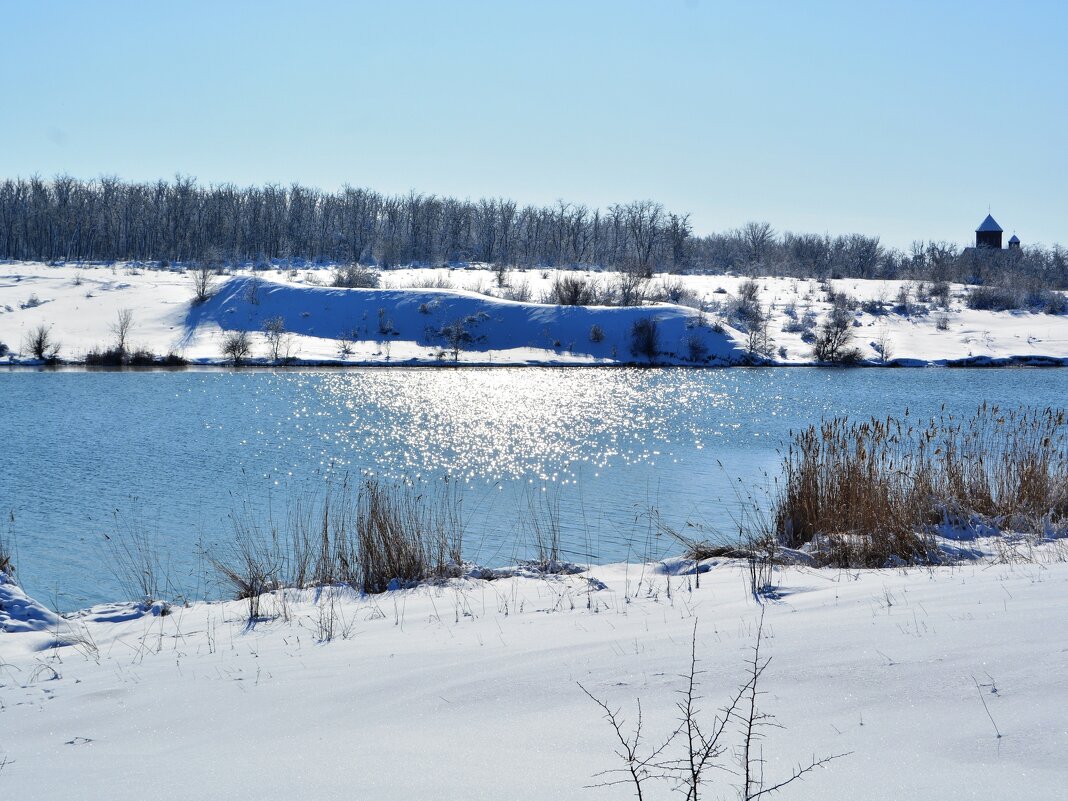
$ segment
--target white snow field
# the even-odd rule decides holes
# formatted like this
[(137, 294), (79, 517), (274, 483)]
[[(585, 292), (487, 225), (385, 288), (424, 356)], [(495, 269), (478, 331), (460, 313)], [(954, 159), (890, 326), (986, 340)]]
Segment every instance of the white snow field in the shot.
[[(709, 560), (698, 587), (681, 563), (604, 566), (571, 576), (511, 576), (492, 581), (467, 579), (359, 598), (346, 589), (295, 592), (263, 601), (268, 618), (249, 626), (245, 602), (198, 603), (160, 615), (161, 607), (101, 606), (59, 619), (0, 577), (0, 793), (4, 799), (399, 799), (618, 799), (635, 797), (630, 787), (596, 788), (598, 772), (619, 767), (614, 733), (579, 683), (633, 724), (640, 698), (644, 742), (652, 747), (674, 727), (695, 627), (701, 722), (710, 727), (715, 711), (744, 681), (761, 615), (742, 561)], [(1068, 573), (1061, 542), (1034, 549), (1029, 562), (1007, 563), (989, 558), (950, 568), (845, 571), (791, 567), (779, 570), (777, 598), (764, 603), (762, 655), (772, 658), (760, 683), (759, 707), (783, 727), (766, 729), (759, 744), (769, 784), (815, 757), (847, 753), (774, 796), (787, 799), (849, 800), (1063, 798), (1068, 772)], [(727, 750), (700, 797), (737, 798), (736, 753)], [(645, 798), (676, 798), (669, 784), (647, 786)]]
[[(692, 344), (696, 340), (700, 363), (716, 366), (745, 362), (748, 337), (714, 309), (736, 296), (743, 277), (710, 275), (654, 276), (647, 289), (684, 288), (689, 294), (685, 304), (658, 303), (628, 308), (561, 306), (509, 300), (505, 296), (528, 295), (531, 301), (543, 299), (559, 272), (552, 270), (508, 271), (508, 288), (498, 289), (493, 271), (482, 267), (384, 270), (380, 289), (330, 289), (331, 269), (235, 271), (218, 278), (213, 299), (194, 307), (192, 275), (180, 270), (136, 266), (52, 266), (36, 263), (0, 263), (0, 341), (9, 348), (8, 361), (31, 363), (26, 335), (43, 324), (60, 347), (59, 359), (77, 363), (92, 349), (104, 350), (114, 343), (113, 327), (121, 310), (133, 312), (129, 347), (146, 349), (161, 356), (172, 352), (194, 363), (222, 363), (225, 332), (245, 329), (252, 335), (251, 362), (265, 362), (269, 351), (263, 323), (281, 317), (289, 339), (285, 350), (296, 363), (399, 364), (437, 364), (448, 361), (470, 364), (605, 364), (645, 362), (650, 359), (632, 352), (634, 320), (653, 317), (658, 323), (661, 353), (654, 360), (664, 364), (694, 364)], [(917, 305), (911, 314), (855, 312), (854, 344), (871, 364), (880, 362), (878, 346), (887, 344), (891, 361), (911, 365), (958, 363), (1058, 363), (1068, 358), (1068, 317), (1038, 313), (975, 311), (963, 306), (964, 287), (955, 284), (948, 312)], [(760, 278), (760, 303), (771, 307), (772, 364), (811, 364), (812, 350), (795, 323), (809, 311), (822, 321), (831, 307), (818, 282), (783, 278)], [(832, 288), (861, 300), (881, 299), (889, 310), (905, 282), (849, 279), (828, 282)], [(455, 351), (440, 331), (459, 319), (464, 321), (463, 340)], [(561, 271), (609, 286), (616, 278), (612, 273)], [(701, 316), (695, 307), (703, 304), (713, 310)], [(351, 340), (343, 352), (339, 336)], [(604, 337), (590, 336), (597, 325)]]

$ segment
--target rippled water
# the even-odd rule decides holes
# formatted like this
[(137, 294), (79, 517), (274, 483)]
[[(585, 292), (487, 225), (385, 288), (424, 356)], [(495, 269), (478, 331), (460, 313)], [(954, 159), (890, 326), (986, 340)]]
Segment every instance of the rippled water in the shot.
[(113, 538), (132, 527), (157, 538), (175, 585), (192, 595), (212, 595), (199, 554), (230, 537), (230, 513), (248, 506), (261, 519), (289, 501), (363, 474), (436, 482), (446, 475), (463, 481), (468, 557), (489, 564), (533, 555), (521, 518), (544, 494), (560, 502), (566, 557), (600, 562), (660, 556), (678, 546), (654, 533), (648, 509), (657, 508), (667, 523), (684, 531), (692, 523), (728, 538), (747, 495), (766, 491), (790, 431), (830, 415), (933, 414), (941, 405), (965, 413), (982, 401), (1063, 405), (1068, 372), (1057, 370), (894, 370), (474, 369), (392, 369), (387, 370), (259, 372), (11, 372), (0, 375), (1, 509), (17, 542), (20, 577), (28, 589), (66, 609), (116, 597), (123, 589), (106, 567)]

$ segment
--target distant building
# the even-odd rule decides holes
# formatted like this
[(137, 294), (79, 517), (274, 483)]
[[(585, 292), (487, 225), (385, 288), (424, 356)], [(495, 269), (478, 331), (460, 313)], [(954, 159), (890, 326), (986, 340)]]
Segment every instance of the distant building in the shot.
[(976, 230), (975, 248), (984, 248), (1001, 249), (1003, 230), (989, 213)]
[[(983, 249), (1002, 250), (1003, 229), (989, 213), (976, 230), (975, 243), (974, 249)], [(1008, 249), (1017, 251), (1021, 246), (1021, 241), (1014, 233), (1008, 243)], [(965, 248), (966, 252), (973, 248)]]

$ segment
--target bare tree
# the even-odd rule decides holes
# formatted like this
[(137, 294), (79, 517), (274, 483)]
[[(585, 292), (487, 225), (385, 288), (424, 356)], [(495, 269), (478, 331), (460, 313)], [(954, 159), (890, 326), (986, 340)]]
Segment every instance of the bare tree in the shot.
[(246, 331), (235, 331), (227, 332), (223, 339), (222, 352), (236, 367), (248, 358), (251, 352), (251, 339)]
[(202, 304), (211, 298), (214, 293), (214, 287), (216, 279), (216, 275), (213, 267), (206, 263), (201, 262), (194, 264), (191, 273), (194, 290), (194, 304)]
[(632, 202), (623, 207), (623, 213), (633, 246), (638, 266), (646, 277), (652, 277), (652, 255), (662, 236), (661, 226), (664, 215), (663, 206), (650, 200)]
[(116, 321), (109, 326), (116, 339), (116, 344), (115, 348), (119, 355), (125, 354), (127, 350), (128, 340), (133, 322), (133, 313), (131, 309), (126, 308), (118, 311)]
[(276, 364), (288, 364), (293, 360), (292, 351), (292, 337), (286, 333), (285, 322), (281, 316), (275, 316), (264, 321), (263, 329), (268, 343), (268, 351), (270, 360)]

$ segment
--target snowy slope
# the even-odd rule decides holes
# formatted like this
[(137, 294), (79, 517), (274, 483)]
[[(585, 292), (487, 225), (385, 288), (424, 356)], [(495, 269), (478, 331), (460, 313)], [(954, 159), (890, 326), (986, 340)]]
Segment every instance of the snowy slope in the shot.
[[(198, 604), (161, 616), (119, 606), (90, 609), (47, 630), (0, 634), (0, 791), (12, 799), (351, 799), (610, 799), (631, 797), (626, 788), (588, 789), (598, 771), (616, 767), (612, 732), (578, 683), (632, 720), (640, 698), (649, 742), (669, 732), (695, 626), (705, 720), (742, 681), (761, 610), (748, 592), (744, 566), (730, 560), (709, 562), (700, 582), (655, 565), (609, 565), (578, 576), (461, 581), (360, 599), (341, 589), (267, 605), (278, 616), (249, 627), (243, 603)], [(1068, 623), (1068, 564), (977, 564), (929, 570), (837, 571), (787, 568), (779, 576), (779, 600), (766, 604), (764, 654), (771, 657), (759, 702), (784, 728), (767, 730), (762, 746), (770, 779), (815, 756), (851, 752), (779, 796), (792, 799), (1060, 798), (1068, 775)], [(719, 772), (705, 797), (733, 797), (733, 775)], [(672, 798), (663, 788), (647, 797)]]
[[(438, 364), (455, 356), (441, 330), (461, 319), (470, 338), (454, 358), (463, 364), (605, 364), (649, 361), (633, 353), (631, 332), (635, 319), (653, 317), (660, 326), (660, 363), (691, 364), (690, 340), (695, 338), (712, 366), (744, 361), (746, 337), (717, 307), (727, 306), (744, 279), (734, 276), (655, 276), (648, 286), (652, 290), (680, 283), (691, 295), (686, 305), (662, 303), (637, 308), (569, 307), (506, 300), (503, 296), (524, 288), (534, 302), (545, 296), (558, 271), (510, 271), (507, 288), (498, 288), (489, 269), (401, 269), (384, 272), (380, 290), (338, 290), (326, 288), (332, 274), (327, 270), (240, 272), (220, 277), (216, 296), (204, 306), (192, 307), (192, 279), (185, 272), (124, 265), (83, 267), (17, 263), (0, 265), (0, 343), (23, 353), (26, 334), (41, 324), (49, 327), (64, 360), (79, 362), (91, 348), (104, 349), (113, 343), (112, 327), (121, 309), (133, 311), (131, 344), (162, 355), (172, 351), (194, 362), (221, 363), (224, 332), (241, 329), (252, 333), (252, 360), (267, 358), (263, 321), (280, 316), (290, 336), (289, 351), (299, 362)], [(899, 364), (1068, 360), (1068, 317), (1026, 312), (969, 311), (960, 299), (965, 288), (956, 285), (948, 312), (920, 308), (912, 314), (855, 312), (854, 343), (874, 364), (879, 341), (887, 342)], [(790, 324), (810, 312), (820, 321), (831, 308), (818, 282), (761, 277), (760, 303), (771, 309), (774, 364), (810, 364), (812, 348)], [(862, 300), (883, 299), (889, 308), (905, 281), (833, 280), (828, 286)], [(615, 278), (609, 273), (571, 273), (608, 286)], [(356, 330), (356, 339), (343, 354), (337, 337)], [(600, 343), (590, 339), (594, 324), (605, 333)], [(721, 334), (708, 327), (718, 318), (724, 323)], [(693, 307), (703, 305), (712, 310), (701, 318)]]

